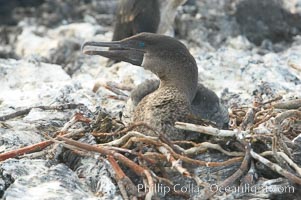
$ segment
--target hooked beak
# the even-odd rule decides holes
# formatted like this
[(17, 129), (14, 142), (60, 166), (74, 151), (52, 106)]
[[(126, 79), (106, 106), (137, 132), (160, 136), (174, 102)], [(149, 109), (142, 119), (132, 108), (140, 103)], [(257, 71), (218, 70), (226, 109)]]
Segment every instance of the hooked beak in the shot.
[(134, 44), (124, 41), (103, 42), (99, 42), (87, 41), (89, 42), (85, 42), (82, 46), (82, 51), (84, 54), (91, 55), (98, 55), (106, 57), (114, 60), (127, 62), (132, 64), (134, 65), (141, 66), (143, 59), (145, 51), (138, 47)]

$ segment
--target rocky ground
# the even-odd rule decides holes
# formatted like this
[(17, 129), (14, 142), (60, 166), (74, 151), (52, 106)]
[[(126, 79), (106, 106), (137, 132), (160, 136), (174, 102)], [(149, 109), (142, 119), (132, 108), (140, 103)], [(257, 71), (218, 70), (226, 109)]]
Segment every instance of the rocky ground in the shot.
[[(109, 68), (105, 67), (106, 59), (102, 57), (83, 55), (80, 50), (83, 42), (87, 40), (111, 41), (116, 0), (71, 0), (1, 1), (0, 6), (0, 53), (0, 117), (29, 107), (44, 106), (49, 108), (34, 108), (19, 117), (0, 121), (0, 153), (37, 143), (45, 140), (45, 134), (53, 136), (55, 132), (60, 131), (75, 113), (79, 112), (88, 117), (92, 117), (100, 110), (105, 110), (114, 117), (118, 118), (124, 107), (125, 101), (118, 99), (115, 93), (102, 86), (111, 81), (132, 88), (147, 79), (156, 78), (153, 74), (139, 67), (124, 63), (118, 63)], [(282, 101), (301, 99), (301, 0), (293, 0), (279, 6), (276, 0), (251, 0), (247, 1), (231, 0), (208, 0), (202, 1), (194, 0), (179, 8), (175, 23), (175, 37), (185, 43), (197, 61), (199, 72), (199, 81), (216, 92), (223, 102), (228, 108), (247, 107), (251, 106), (255, 96), (259, 94), (266, 101), (282, 96)], [(54, 154), (41, 156), (37, 160), (29, 157), (8, 159), (0, 163), (0, 196), (4, 199), (70, 199), (123, 199), (115, 181), (111, 178), (113, 173), (109, 162), (100, 156), (91, 155), (80, 159), (75, 166), (68, 153), (61, 153), (64, 149), (58, 145)], [(97, 81), (102, 85), (96, 92), (91, 91)], [(195, 169), (195, 174), (210, 173), (204, 169)], [(95, 142), (87, 133), (81, 140)], [(209, 161), (211, 155), (208, 154), (201, 158)], [(65, 108), (53, 108), (59, 105), (69, 105)], [(73, 129), (84, 127), (78, 125), (74, 125)], [(237, 166), (228, 173), (236, 170)]]

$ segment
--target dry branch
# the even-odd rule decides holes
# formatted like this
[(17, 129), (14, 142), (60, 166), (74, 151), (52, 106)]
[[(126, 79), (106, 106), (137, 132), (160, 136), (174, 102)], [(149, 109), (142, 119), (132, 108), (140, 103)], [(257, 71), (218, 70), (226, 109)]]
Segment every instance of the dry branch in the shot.
[[(281, 152), (275, 152), (280, 156), (291, 166), (295, 169), (299, 176), (301, 176), (301, 168), (288, 157), (285, 153)], [(262, 156), (269, 156), (274, 155), (272, 151), (266, 151), (260, 154)]]
[[(220, 137), (233, 137), (237, 136), (238, 132), (233, 131), (229, 130), (220, 130), (216, 128), (212, 127), (208, 127), (194, 124), (181, 122), (176, 122), (175, 125), (176, 128), (186, 130), (193, 131), (210, 135)], [(245, 131), (244, 133), (246, 133)]]
[(248, 130), (253, 126), (255, 118), (256, 110), (255, 108), (249, 108), (245, 116), (243, 121), (240, 125), (240, 130)]
[(280, 124), (281, 122), (287, 118), (293, 117), (300, 118), (301, 120), (301, 111), (297, 110), (290, 110), (283, 112), (279, 114), (275, 117), (275, 122), (276, 124)]
[[(240, 140), (242, 139), (254, 137), (250, 134), (251, 132), (250, 130), (244, 131), (238, 131), (237, 129), (233, 130), (222, 130), (212, 127), (210, 127), (199, 125), (188, 123), (180, 122), (176, 122), (174, 127), (185, 130), (193, 131), (214, 136), (219, 137), (235, 137)], [(263, 134), (261, 133), (266, 133), (270, 134), (270, 132), (265, 131), (267, 130), (263, 130), (260, 128), (256, 128), (258, 129), (253, 129), (252, 132), (256, 134), (256, 133)]]
[(286, 109), (288, 110), (293, 109), (297, 109), (301, 107), (301, 99), (296, 99), (294, 100), (290, 100), (285, 102), (281, 102), (273, 104), (274, 108), (279, 109)]
[(128, 132), (126, 135), (125, 135), (120, 138), (107, 143), (101, 144), (98, 145), (103, 146), (121, 146), (125, 144), (131, 137), (146, 138), (151, 139), (149, 140), (159, 141), (159, 139), (157, 137), (147, 136), (139, 132), (133, 131)]
[(132, 91), (133, 89), (134, 88), (128, 85), (123, 84), (114, 82), (112, 81), (108, 81), (107, 84), (113, 87), (117, 88), (121, 90)]
[[(287, 146), (283, 140), (283, 135), (281, 131), (281, 124), (285, 119), (293, 117), (301, 119), (301, 111), (295, 110), (288, 110), (279, 114), (275, 117), (275, 128), (274, 132), (275, 136), (273, 138), (273, 146), (272, 151), (274, 152), (277, 152), (277, 146), (275, 145), (280, 145), (285, 153), (291, 157), (292, 157), (291, 153)], [(277, 156), (279, 156), (275, 153), (274, 156), (277, 160)]]
[(137, 188), (126, 174), (125, 174), (116, 161), (112, 155), (108, 156), (108, 160), (110, 163), (115, 173), (115, 178), (118, 185), (120, 189), (120, 191), (124, 199), (129, 199), (128, 196), (129, 193), (131, 197), (132, 196), (138, 197), (138, 190)]
[(99, 81), (96, 83), (95, 84), (92, 90), (94, 93), (98, 91), (99, 87), (103, 87), (109, 90), (119, 96), (128, 97), (128, 95), (123, 92), (118, 88), (117, 89), (116, 85), (111, 82), (104, 83)]
[(298, 177), (293, 174), (282, 168), (277, 164), (271, 162), (265, 158), (261, 156), (252, 150), (250, 152), (252, 157), (257, 160), (259, 161), (274, 171), (282, 175), (288, 179), (292, 182), (296, 183), (300, 185), (301, 185), (301, 178)]
[(196, 146), (186, 150), (184, 152), (185, 155), (195, 155), (199, 153), (201, 151), (206, 151), (208, 149), (214, 149), (219, 151), (229, 156), (244, 156), (244, 153), (242, 152), (231, 152), (224, 150), (221, 146), (217, 144), (213, 144), (208, 142), (204, 142), (200, 144), (199, 144)]
[(111, 99), (113, 99), (121, 101), (127, 101), (128, 99), (129, 98), (121, 95), (108, 95), (107, 97)]
[(229, 186), (230, 185), (236, 180), (240, 177), (246, 172), (247, 172), (249, 168), (250, 158), (251, 160), (250, 151), (251, 146), (252, 145), (248, 144), (246, 146), (246, 151), (245, 156), (241, 164), (241, 165), (237, 171), (232, 175), (225, 180), (223, 182), (220, 186), (223, 187)]
[(150, 172), (134, 162), (129, 159), (121, 154), (109, 149), (104, 147), (96, 146), (75, 141), (64, 137), (59, 136), (56, 138), (65, 142), (70, 145), (72, 145), (84, 150), (92, 152), (97, 152), (103, 155), (111, 156), (116, 159), (123, 163), (139, 176), (145, 176), (147, 179), (149, 187), (149, 191), (146, 195), (146, 199), (151, 199), (154, 193), (154, 183), (150, 174)]
[(133, 123), (129, 125), (123, 129), (122, 130), (111, 133), (92, 133), (93, 136), (98, 137), (110, 136), (121, 135), (129, 132), (138, 127), (143, 127), (148, 129), (152, 131), (157, 135), (159, 135), (154, 129), (144, 122), (137, 122)]
[(158, 147), (159, 152), (160, 152), (164, 155), (166, 156), (167, 160), (171, 163), (172, 167), (176, 169), (179, 173), (187, 177), (191, 177), (191, 176), (187, 169), (183, 168), (181, 164), (181, 161), (180, 160), (176, 160), (166, 148), (162, 146)]
[(13, 113), (2, 116), (0, 116), (0, 121), (6, 121), (6, 120), (14, 118), (28, 114), (31, 110), (36, 108), (44, 110), (57, 110), (62, 111), (68, 109), (75, 109), (79, 107), (79, 106), (83, 106), (83, 104), (64, 104), (66, 105), (52, 106), (36, 106), (21, 110), (17, 111)]
[(205, 166), (210, 167), (225, 166), (233, 164), (238, 162), (242, 160), (243, 157), (238, 157), (230, 159), (226, 161), (220, 162), (210, 162), (193, 159), (183, 155), (177, 153), (173, 151), (174, 150), (165, 144), (160, 142), (159, 144), (158, 142), (150, 139), (144, 138), (137, 138), (137, 141), (135, 142), (141, 141), (139, 142), (143, 142), (147, 144), (151, 144), (157, 146), (163, 146), (167, 148), (170, 152), (172, 156), (173, 156), (177, 159), (179, 159), (187, 163), (194, 165)]
[(288, 65), (294, 69), (299, 70), (297, 71), (301, 71), (301, 66), (295, 63), (291, 62), (289, 62)]
[[(50, 140), (46, 140), (29, 146), (17, 149), (7, 152), (0, 154), (0, 161), (3, 161), (9, 158), (14, 158), (18, 156), (24, 155), (30, 153), (43, 150), (44, 149), (48, 146), (54, 143)], [(70, 133), (66, 134), (67, 129), (77, 122), (83, 122), (88, 123), (91, 121), (90, 120), (86, 118), (79, 113), (76, 113), (72, 118), (71, 120), (66, 123), (60, 131), (59, 133), (61, 134), (65, 134), (65, 137), (69, 137), (74, 136), (74, 131)], [(80, 132), (76, 131), (75, 132), (75, 133), (79, 133), (84, 130), (80, 128)]]
[(3, 161), (10, 158), (15, 158), (15, 157), (30, 153), (34, 152), (39, 151), (45, 148), (54, 142), (47, 140), (47, 141), (43, 141), (39, 143), (35, 144), (25, 147), (14, 150), (0, 154), (0, 161)]
[[(220, 188), (224, 188), (232, 184), (246, 172), (247, 172), (249, 168), (250, 158), (251, 160), (250, 151), (250, 144), (247, 144), (246, 147), (246, 151), (245, 156), (241, 164), (241, 165), (237, 171), (229, 177), (222, 182), (219, 186)], [(208, 199), (214, 195), (217, 191), (217, 190), (215, 191), (208, 191), (204, 192), (209, 196), (207, 196), (203, 199)]]

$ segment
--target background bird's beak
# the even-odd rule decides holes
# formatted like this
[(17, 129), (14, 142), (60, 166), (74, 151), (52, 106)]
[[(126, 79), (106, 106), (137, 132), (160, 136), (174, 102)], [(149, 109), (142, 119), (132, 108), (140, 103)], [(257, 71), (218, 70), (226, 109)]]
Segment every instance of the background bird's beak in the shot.
[(89, 42), (85, 42), (82, 46), (82, 51), (84, 54), (91, 55), (98, 55), (115, 60), (127, 62), (132, 64), (135, 65), (141, 66), (145, 52), (134, 45), (126, 42), (124, 41), (102, 42), (98, 42), (88, 41)]

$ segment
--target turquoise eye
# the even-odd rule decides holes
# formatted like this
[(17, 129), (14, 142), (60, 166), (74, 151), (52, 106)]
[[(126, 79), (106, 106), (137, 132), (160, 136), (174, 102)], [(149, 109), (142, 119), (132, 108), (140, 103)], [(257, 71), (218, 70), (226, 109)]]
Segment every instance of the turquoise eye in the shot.
[(139, 42), (139, 47), (145, 47), (145, 43), (143, 42)]

